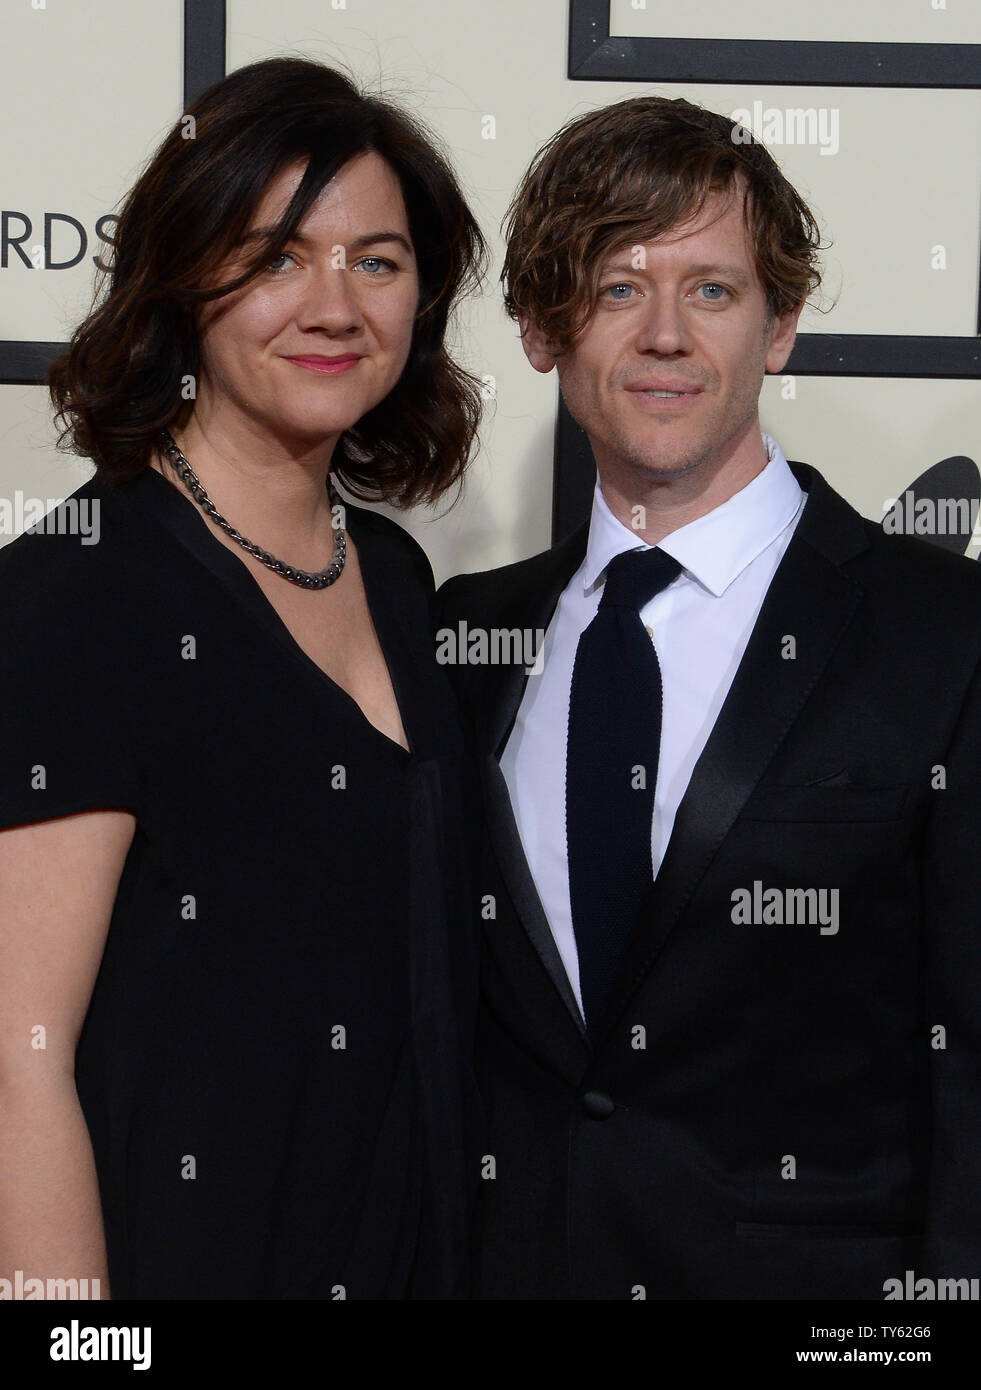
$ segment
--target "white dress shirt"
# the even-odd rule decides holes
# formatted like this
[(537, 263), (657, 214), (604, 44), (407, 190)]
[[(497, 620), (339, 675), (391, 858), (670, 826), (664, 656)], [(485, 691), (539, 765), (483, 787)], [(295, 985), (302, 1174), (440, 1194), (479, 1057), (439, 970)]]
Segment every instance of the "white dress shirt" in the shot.
[[(769, 586), (807, 500), (776, 441), (763, 434), (769, 462), (752, 481), (717, 508), (669, 534), (658, 544), (684, 566), (681, 573), (639, 612), (652, 636), (662, 672), (663, 704), (660, 754), (652, 821), (652, 867), (656, 877), (666, 850), (677, 810), (733, 680)], [(524, 853), (573, 990), (582, 1010), (578, 957), (570, 904), (565, 808), (567, 743), (571, 681), (579, 638), (597, 612), (608, 564), (619, 552), (650, 548), (613, 515), (596, 480), (585, 559), (561, 595), (546, 634), (541, 674), (531, 674), (501, 761)]]

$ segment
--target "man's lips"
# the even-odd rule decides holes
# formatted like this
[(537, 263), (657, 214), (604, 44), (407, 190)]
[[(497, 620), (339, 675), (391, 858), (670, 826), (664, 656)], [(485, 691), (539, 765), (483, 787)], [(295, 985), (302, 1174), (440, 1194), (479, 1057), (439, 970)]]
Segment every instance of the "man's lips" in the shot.
[(704, 389), (700, 384), (683, 380), (656, 379), (641, 381), (627, 385), (624, 389), (634, 392), (666, 392), (684, 394), (699, 394)]
[(659, 412), (683, 410), (697, 400), (704, 388), (699, 384), (684, 380), (656, 379), (633, 383), (623, 388), (646, 410)]
[(346, 354), (337, 356), (307, 355), (288, 357), (287, 360), (300, 367), (311, 370), (329, 374), (336, 374), (347, 370), (354, 366), (360, 360), (360, 356), (355, 354)]

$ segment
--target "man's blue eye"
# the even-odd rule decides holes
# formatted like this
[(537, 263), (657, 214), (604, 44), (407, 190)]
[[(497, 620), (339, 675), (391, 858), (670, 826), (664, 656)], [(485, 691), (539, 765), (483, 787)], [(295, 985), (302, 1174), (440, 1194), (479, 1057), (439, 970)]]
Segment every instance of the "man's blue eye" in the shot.
[(704, 291), (709, 291), (718, 292), (705, 295), (711, 301), (716, 302), (727, 293), (724, 287), (713, 282), (699, 287)]
[[(627, 296), (633, 292), (632, 286), (625, 284), (618, 284), (607, 287), (604, 291), (604, 293), (617, 301), (622, 302)], [(622, 290), (627, 291), (627, 295), (622, 296), (610, 293)]]

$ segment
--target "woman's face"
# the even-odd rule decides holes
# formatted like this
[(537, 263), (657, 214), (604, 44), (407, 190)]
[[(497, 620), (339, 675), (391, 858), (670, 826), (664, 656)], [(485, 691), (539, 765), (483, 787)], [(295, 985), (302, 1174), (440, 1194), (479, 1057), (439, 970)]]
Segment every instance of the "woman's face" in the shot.
[[(399, 180), (384, 159), (372, 152), (355, 157), (326, 185), (283, 254), (237, 292), (206, 305), (201, 324), (202, 379), (198, 384), (195, 412), (203, 422), (231, 433), (265, 434), (303, 450), (337, 438), (391, 391), (407, 360), (419, 295), (418, 274)], [(283, 171), (268, 187), (244, 240), (223, 274), (231, 279), (245, 254), (254, 251), (255, 232), (275, 226), (303, 175), (303, 162)]]

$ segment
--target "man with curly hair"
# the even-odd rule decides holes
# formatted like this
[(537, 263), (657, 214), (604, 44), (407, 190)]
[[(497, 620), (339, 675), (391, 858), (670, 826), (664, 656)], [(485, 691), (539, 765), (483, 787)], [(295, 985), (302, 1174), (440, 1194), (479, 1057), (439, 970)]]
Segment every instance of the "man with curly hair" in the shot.
[(972, 884), (981, 746), (981, 571), (963, 558), (865, 521), (810, 465), (789, 462), (758, 418), (763, 375), (786, 367), (804, 303), (818, 286), (816, 220), (765, 149), (731, 121), (683, 101), (642, 96), (573, 119), (534, 158), (509, 211), (504, 299), (535, 370), (557, 370), (566, 406), (591, 443), (598, 473), (589, 522), (548, 552), (488, 574), (458, 576), (441, 590), (441, 622), (475, 631), (546, 631), (535, 668), (458, 664), (453, 673), (482, 761), (488, 831), (481, 871), (485, 990), (479, 1060), (490, 1125), (482, 1187), (480, 1296), (527, 1299), (881, 1299), (904, 1272), (963, 1280), (981, 1272), (978, 1053), (981, 942)]

